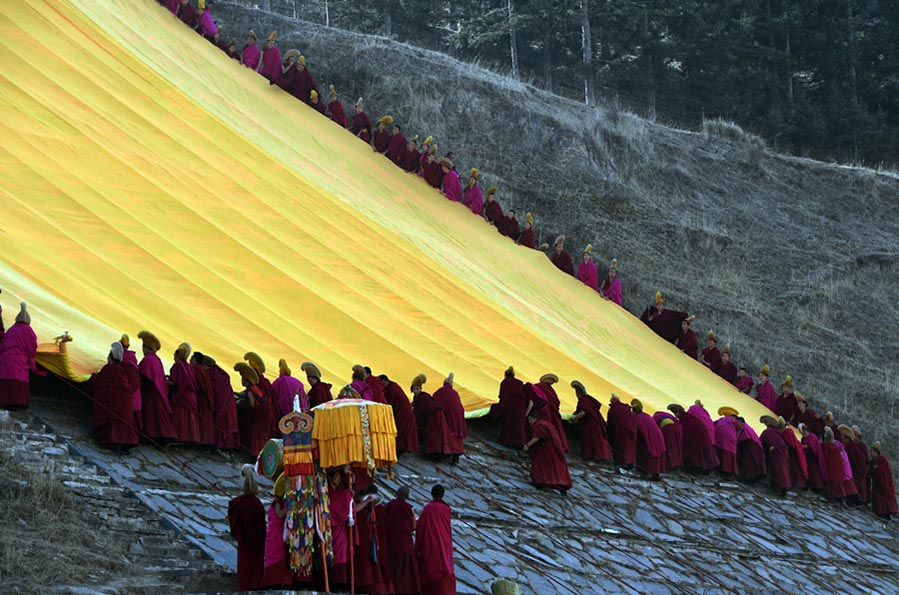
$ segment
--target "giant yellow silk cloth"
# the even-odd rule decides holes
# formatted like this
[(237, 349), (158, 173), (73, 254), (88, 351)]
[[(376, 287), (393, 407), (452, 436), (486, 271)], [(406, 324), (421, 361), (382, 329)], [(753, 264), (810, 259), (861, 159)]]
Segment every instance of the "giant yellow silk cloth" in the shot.
[[(688, 405), (700, 397), (712, 412), (726, 403), (754, 421), (766, 410), (664, 342), (631, 315), (554, 268), (542, 253), (516, 246), (462, 206), (445, 200), (416, 176), (403, 173), (356, 138), (205, 42), (152, 0), (21, 0), (0, 3), (0, 177), (0, 298), (8, 325), (21, 300), (27, 301), (40, 342), (70, 330), (69, 361), (56, 367), (72, 377), (92, 372), (103, 365), (111, 341), (146, 328), (161, 338), (164, 362), (183, 340), (215, 358), (227, 369), (249, 349), (260, 353), (272, 369), (282, 356), (297, 370), (302, 359), (315, 361), (336, 389), (350, 380), (352, 364), (362, 363), (406, 386), (418, 372), (428, 373), (431, 393), (452, 370), (467, 413), (477, 415), (495, 400), (504, 369), (513, 364), (520, 379), (534, 381), (547, 371), (559, 375), (563, 413), (573, 412), (576, 401), (568, 383), (577, 378), (604, 404), (613, 390), (624, 399), (641, 398), (649, 412), (673, 402)], [(307, 51), (313, 70), (317, 50)], [(342, 97), (348, 109), (356, 97)]]

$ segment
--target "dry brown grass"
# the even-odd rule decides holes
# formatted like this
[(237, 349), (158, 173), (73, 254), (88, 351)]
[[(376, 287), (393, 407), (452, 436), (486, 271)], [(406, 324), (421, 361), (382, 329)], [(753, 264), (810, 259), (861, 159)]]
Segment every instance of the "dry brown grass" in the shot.
[(122, 547), (100, 529), (69, 497), (64, 486), (55, 477), (31, 471), (12, 462), (0, 452), (0, 558), (0, 592), (38, 595), (67, 586), (86, 586), (102, 584), (113, 574), (127, 571), (127, 565), (121, 561)]

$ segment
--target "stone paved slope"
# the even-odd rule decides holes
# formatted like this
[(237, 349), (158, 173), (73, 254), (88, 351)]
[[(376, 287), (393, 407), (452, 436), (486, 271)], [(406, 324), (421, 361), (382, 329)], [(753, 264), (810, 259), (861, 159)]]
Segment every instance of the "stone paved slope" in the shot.
[[(484, 420), (473, 424), (466, 455), (458, 466), (435, 465), (415, 456), (403, 455), (393, 481), (379, 475), (378, 484), (388, 494), (402, 482), (410, 485), (416, 511), (427, 501), (430, 487), (436, 482), (445, 483), (454, 513), (454, 533), (460, 593), (483, 593), (495, 577), (508, 577), (527, 586), (524, 592), (544, 594), (605, 593), (776, 593), (781, 591), (899, 593), (899, 527), (878, 521), (870, 512), (836, 507), (809, 493), (777, 498), (764, 487), (749, 488), (717, 478), (670, 474), (657, 484), (635, 475), (619, 475), (606, 465), (586, 465), (573, 456), (569, 457), (575, 486), (567, 498), (531, 488), (524, 458), (492, 442), (493, 430)], [(218, 562), (233, 567), (235, 553), (225, 523), (226, 496), (182, 471), (183, 464), (144, 446), (125, 458), (94, 447), (89, 437), (88, 404), (74, 397), (40, 397), (32, 408), (44, 419), (50, 420), (59, 434), (111, 476), (133, 490), (141, 501), (154, 509)], [(176, 456), (232, 494), (237, 492), (237, 459), (217, 453), (184, 448)]]

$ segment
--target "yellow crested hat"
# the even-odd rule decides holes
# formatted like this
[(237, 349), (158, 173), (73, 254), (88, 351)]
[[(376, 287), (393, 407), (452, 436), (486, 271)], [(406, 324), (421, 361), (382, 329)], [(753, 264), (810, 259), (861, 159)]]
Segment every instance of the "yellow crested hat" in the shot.
[(533, 225), (534, 221), (534, 218), (532, 213), (531, 212), (527, 212), (525, 216), (525, 220), (528, 224)]
[(420, 373), (414, 377), (411, 383), (411, 387), (422, 387), (427, 381), (427, 377), (425, 373)]
[(336, 97), (337, 95), (335, 88), (333, 84), (332, 84), (330, 85), (329, 86), (329, 97)]
[(655, 295), (655, 304), (660, 304), (664, 302), (663, 297), (661, 292), (657, 291)]
[(717, 410), (718, 415), (723, 417), (726, 416), (732, 416), (736, 417), (739, 416), (739, 412), (735, 408), (728, 406), (722, 406)]
[(318, 99), (318, 95), (317, 91), (313, 89), (313, 90), (310, 91), (310, 100), (313, 100)]
[(313, 363), (308, 361), (301, 364), (301, 370), (306, 373), (307, 377), (312, 377), (316, 378), (321, 379), (321, 372), (317, 366)]
[(161, 348), (161, 343), (155, 335), (148, 331), (143, 330), (138, 333), (138, 337), (142, 342), (146, 346), (154, 352), (158, 352)]
[(478, 178), (478, 175), (479, 173), (477, 168), (471, 168), (470, 173), (470, 177), (476, 179)]
[(272, 31), (268, 37), (268, 41), (275, 41), (277, 38), (277, 33), (276, 31)]
[(287, 363), (285, 359), (279, 359), (279, 375), (286, 376), (291, 375), (291, 370)]
[(262, 359), (259, 355), (254, 352), (248, 352), (244, 354), (244, 360), (248, 362), (251, 367), (261, 376), (265, 373), (266, 369), (265, 365)]
[(239, 373), (242, 379), (245, 380), (252, 385), (258, 384), (259, 380), (259, 376), (256, 371), (248, 364), (244, 362), (239, 362), (234, 365), (234, 370)]
[(377, 121), (377, 125), (382, 123), (386, 125), (392, 124), (394, 122), (394, 118), (390, 115), (386, 115), (382, 117)]

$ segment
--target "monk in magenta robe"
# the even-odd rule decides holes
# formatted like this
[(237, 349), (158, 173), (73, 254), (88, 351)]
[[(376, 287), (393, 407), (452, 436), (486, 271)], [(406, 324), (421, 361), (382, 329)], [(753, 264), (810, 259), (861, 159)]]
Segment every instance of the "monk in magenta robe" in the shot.
[(454, 569), (451, 518), (451, 509), (443, 500), (445, 489), (439, 483), (431, 489), (432, 501), (424, 506), (416, 525), (415, 548), (418, 561), (421, 583), (421, 595), (454, 595), (456, 591), (456, 582)]
[(500, 425), (499, 444), (519, 450), (528, 440), (526, 414), (528, 402), (525, 396), (523, 382), (515, 377), (514, 368), (510, 366), (506, 371), (499, 388), (498, 403), (491, 406), (489, 417)]
[(453, 455), (452, 462), (457, 462), (460, 455), (464, 453), (464, 440), (467, 436), (467, 426), (464, 416), (464, 410), (460, 396), (454, 388), (454, 373), (450, 372), (449, 376), (445, 379), (442, 387), (435, 391), (433, 397), (446, 414), (447, 422), (452, 439), (452, 448), (449, 454)]
[(483, 195), (481, 189), (478, 185), (478, 170), (472, 167), (468, 183), (463, 194), (462, 203), (471, 210), (476, 215), (482, 216), (483, 210)]
[(282, 59), (280, 49), (275, 46), (276, 32), (272, 32), (268, 38), (265, 49), (262, 54), (262, 64), (259, 72), (267, 79), (274, 84), (276, 78), (281, 72)]
[(577, 279), (589, 287), (594, 291), (598, 291), (598, 272), (595, 264), (592, 259), (591, 250), (592, 246), (588, 244), (582, 255), (582, 262), (578, 264)]
[(197, 386), (193, 370), (188, 362), (191, 351), (191, 347), (186, 343), (182, 343), (174, 354), (174, 363), (170, 369), (169, 380), (169, 399), (172, 409), (172, 422), (174, 426), (177, 440), (186, 443), (199, 443), (199, 426), (197, 418)]
[(712, 370), (721, 363), (721, 355), (719, 350), (717, 347), (717, 339), (713, 331), (710, 330), (707, 334), (707, 342), (706, 346), (702, 351), (701, 363)]
[(661, 293), (657, 291), (655, 299), (655, 304), (646, 308), (641, 315), (641, 321), (651, 328), (656, 334), (672, 344), (676, 343), (681, 331), (681, 322), (689, 316), (686, 312), (671, 310), (665, 308)]
[(495, 198), (496, 187), (494, 186), (488, 188), (486, 195), (486, 202), (484, 208), (484, 217), (488, 222), (499, 230), (503, 219), (503, 211), (501, 206)]
[(182, 22), (190, 28), (195, 29), (197, 22), (197, 14), (195, 9), (189, 0), (182, 0), (177, 9), (177, 15)]
[(769, 379), (769, 367), (765, 365), (759, 375), (759, 382), (756, 386), (756, 400), (763, 405), (772, 411), (776, 409), (776, 391)]
[(734, 383), (736, 389), (745, 394), (750, 394), (754, 386), (754, 381), (752, 377), (747, 374), (745, 368), (739, 368)]
[(309, 361), (302, 364), (302, 370), (307, 374), (307, 381), (310, 387), (307, 394), (310, 407), (315, 407), (332, 400), (331, 383), (326, 383), (321, 380), (321, 373), (317, 366)]
[(834, 434), (830, 428), (825, 428), (823, 441), (821, 445), (824, 457), (825, 469), (825, 494), (828, 499), (842, 501), (846, 498), (844, 475), (844, 464), (842, 451), (837, 445), (834, 439)]
[(622, 307), (623, 298), (621, 281), (617, 276), (617, 259), (613, 259), (609, 270), (607, 278), (603, 279), (600, 289), (600, 293), (602, 297), (613, 302)]
[(797, 418), (799, 414), (798, 404), (795, 395), (792, 390), (792, 379), (789, 375), (782, 386), (782, 393), (776, 397), (774, 410), (777, 416), (782, 417), (788, 424), (795, 425), (798, 423)]
[(240, 54), (240, 62), (246, 67), (259, 72), (262, 66), (262, 54), (256, 42), (256, 37), (254, 31), (251, 30), (248, 34), (248, 42), (244, 47)]
[(39, 373), (35, 361), (37, 350), (37, 338), (30, 324), (31, 320), (26, 304), (22, 302), (14, 324), (5, 334), (3, 340), (0, 344), (0, 408), (14, 410), (28, 408), (30, 393), (30, 372)]
[(213, 43), (217, 43), (216, 35), (218, 32), (218, 28), (212, 16), (208, 6), (198, 7), (196, 21), (196, 29), (208, 40)]
[(699, 346), (697, 338), (695, 333), (690, 326), (692, 322), (691, 317), (681, 320), (681, 332), (674, 345), (682, 352), (693, 360), (697, 360)]
[(242, 494), (232, 499), (228, 507), (228, 520), (231, 534), (237, 542), (237, 575), (239, 591), (253, 591), (262, 587), (266, 533), (265, 509), (257, 496), (258, 486), (252, 465), (247, 464), (242, 467), (243, 483)]
[(291, 93), (299, 100), (309, 105), (311, 101), (311, 92), (318, 89), (317, 84), (307, 66), (305, 56), (301, 55), (297, 59), (295, 66), (296, 72), (291, 90)]
[(703, 422), (707, 430), (712, 446), (717, 446), (715, 435), (715, 426), (708, 411), (704, 407), (701, 401), (697, 399), (694, 403), (688, 410), (689, 413), (695, 416)]
[(444, 454), (450, 454), (454, 447), (452, 434), (447, 421), (447, 415), (436, 399), (428, 393), (421, 389), (427, 377), (423, 374), (419, 374), (412, 382), (410, 391), (414, 394), (413, 407), (419, 434), (419, 441), (424, 457), (433, 461), (441, 461)]
[(0, 307), (0, 343), (2, 343), (4, 335), (5, 335), (5, 328), (2, 316), (2, 307)]
[(502, 222), (502, 226), (500, 230), (502, 234), (512, 239), (517, 241), (520, 235), (520, 226), (516, 217), (516, 212), (510, 208), (507, 212), (505, 217)]
[(177, 16), (179, 7), (182, 1), (183, 0), (164, 0), (163, 4), (171, 13)]
[(607, 421), (607, 428), (612, 449), (613, 460), (618, 467), (632, 468), (636, 461), (636, 454), (637, 434), (636, 423), (630, 406), (620, 401), (619, 397), (613, 393), (611, 397)]
[(394, 591), (398, 595), (414, 595), (421, 592), (420, 576), (413, 538), (416, 522), (415, 515), (411, 505), (407, 502), (409, 491), (408, 486), (401, 486), (396, 493), (396, 498), (385, 505), (386, 525), (386, 540)]
[(759, 437), (766, 454), (766, 461), (771, 487), (782, 496), (792, 487), (789, 465), (789, 447), (785, 441), (783, 434), (780, 430), (778, 420), (766, 415), (760, 419), (761, 423), (765, 424), (766, 428)]
[(386, 401), (392, 407), (397, 431), (396, 443), (397, 453), (410, 452), (419, 452), (418, 432), (410, 400), (399, 384), (391, 380), (385, 375), (380, 375), (379, 379), (383, 386)]
[(731, 355), (729, 346), (725, 346), (725, 347), (721, 354), (721, 363), (712, 367), (712, 371), (717, 375), (726, 381), (731, 384), (735, 384), (738, 374), (737, 368), (731, 360)]
[(665, 466), (666, 470), (679, 469), (683, 467), (683, 432), (679, 420), (673, 415), (666, 411), (658, 411), (652, 415), (654, 420), (659, 426), (665, 441)]
[(572, 420), (581, 424), (582, 430), (580, 457), (587, 461), (606, 461), (612, 459), (612, 454), (608, 438), (606, 423), (601, 413), (601, 403), (596, 399), (588, 394), (583, 384), (575, 380), (570, 383), (578, 399), (577, 408), (572, 416)]
[(355, 509), (352, 492), (347, 485), (347, 479), (341, 471), (337, 470), (328, 473), (328, 491), (331, 520), (333, 559), (332, 565), (328, 571), (330, 583), (333, 591), (335, 586), (343, 587), (349, 584), (350, 575), (349, 566), (351, 562), (349, 548), (349, 539), (355, 539), (355, 535), (351, 528), (350, 515), (354, 515), (352, 525), (355, 526)]
[(873, 511), (878, 517), (888, 520), (899, 513), (892, 472), (890, 463), (886, 456), (882, 454), (880, 441), (871, 445), (871, 459), (869, 463), (868, 475), (871, 481), (870, 497)]
[(339, 100), (333, 85), (330, 85), (329, 92), (329, 101), (328, 108), (332, 121), (334, 122), (342, 128), (346, 129), (348, 125), (348, 122), (346, 114), (341, 102)]
[(149, 332), (143, 331), (138, 335), (143, 342), (143, 357), (139, 365), (139, 369), (141, 380), (142, 424), (144, 433), (152, 439), (161, 440), (177, 439), (177, 433), (172, 420), (172, 410), (168, 397), (168, 387), (163, 366), (157, 352), (161, 346), (159, 340)]
[(120, 342), (113, 342), (106, 365), (90, 378), (90, 390), (94, 400), (93, 413), (94, 438), (99, 443), (126, 449), (138, 445), (138, 436), (133, 421), (133, 392), (141, 387), (138, 369), (122, 362), (124, 348)]
[(206, 446), (215, 446), (217, 433), (215, 427), (215, 395), (209, 375), (203, 365), (204, 357), (202, 353), (195, 352), (191, 356), (190, 363), (197, 386), (197, 418), (199, 430), (199, 444)]
[(638, 470), (647, 475), (654, 480), (658, 480), (661, 474), (665, 469), (665, 440), (661, 430), (653, 418), (643, 411), (642, 402), (634, 398), (631, 403), (637, 435), (636, 450), (636, 462)]
[(815, 491), (822, 491), (824, 487), (826, 472), (823, 450), (820, 441), (816, 435), (811, 431), (807, 425), (800, 423), (799, 428), (802, 435), (801, 441), (805, 454), (808, 470), (808, 478), (806, 486)]
[(531, 457), (531, 467), (530, 471), (532, 483), (540, 489), (557, 489), (564, 494), (572, 485), (567, 462), (558, 433), (553, 425), (547, 421), (539, 419), (537, 413), (532, 411), (528, 417), (532, 438), (524, 445), (523, 450), (529, 453)]
[(738, 416), (737, 463), (739, 480), (748, 484), (752, 484), (766, 476), (765, 451), (755, 430), (742, 418)]
[(388, 404), (385, 394), (385, 390), (384, 383), (376, 376), (372, 375), (371, 368), (364, 366), (363, 371), (364, 381), (371, 390), (373, 395), (373, 401), (384, 404)]
[(524, 227), (518, 239), (517, 243), (522, 246), (532, 249), (536, 249), (533, 226), (534, 220), (532, 213), (528, 212), (525, 216), (525, 222)]
[(400, 125), (394, 124), (391, 131), (386, 153), (388, 158), (396, 165), (401, 168), (404, 166), (407, 149), (407, 141), (405, 137), (402, 133)]
[(727, 407), (721, 407), (718, 412), (722, 417), (714, 421), (716, 445), (721, 463), (720, 468), (721, 472), (725, 475), (732, 476), (738, 476), (737, 448), (738, 430), (737, 412)]
[(462, 198), (461, 186), (458, 174), (455, 170), (452, 161), (442, 156), (438, 161), (443, 173), (441, 188), (441, 193), (448, 199), (454, 202), (460, 202)]
[(296, 399), (301, 412), (309, 409), (309, 400), (305, 390), (304, 384), (298, 379), (292, 376), (292, 372), (285, 359), (279, 360), (279, 376), (272, 384), (272, 389), (274, 394), (278, 420), (294, 411), (295, 403)]
[(405, 156), (401, 165), (401, 166), (406, 172), (417, 173), (420, 165), (421, 153), (417, 147), (418, 136), (416, 135), (408, 141)]
[(546, 414), (546, 419), (552, 423), (556, 429), (563, 447), (563, 451), (567, 453), (569, 450), (569, 445), (561, 417), (560, 408), (561, 402), (552, 385), (558, 382), (558, 377), (554, 374), (546, 374), (540, 377), (539, 383), (533, 386), (533, 390), (540, 398), (544, 399), (547, 405)]
[(570, 255), (564, 248), (565, 235), (556, 238), (554, 245), (554, 252), (551, 258), (552, 263), (560, 270), (570, 275), (574, 276), (574, 269), (572, 260)]
[(278, 588), (288, 588), (293, 582), (289, 565), (287, 545), (284, 538), (285, 522), (287, 511), (287, 503), (284, 497), (287, 485), (286, 477), (282, 475), (276, 479), (273, 491), (273, 497), (267, 512), (267, 527), (264, 556), (262, 585), (271, 589)]
[(716, 448), (712, 442), (712, 435), (704, 420), (692, 413), (685, 410), (679, 404), (672, 404), (667, 407), (678, 419), (682, 427), (683, 443), (683, 458), (684, 468), (690, 471), (708, 472), (720, 466), (720, 460), (717, 454)]
[(222, 449), (235, 449), (240, 447), (238, 417), (236, 404), (229, 374), (219, 366), (212, 357), (204, 354), (203, 365), (206, 369), (213, 390), (215, 415), (215, 430), (216, 434), (215, 447)]

